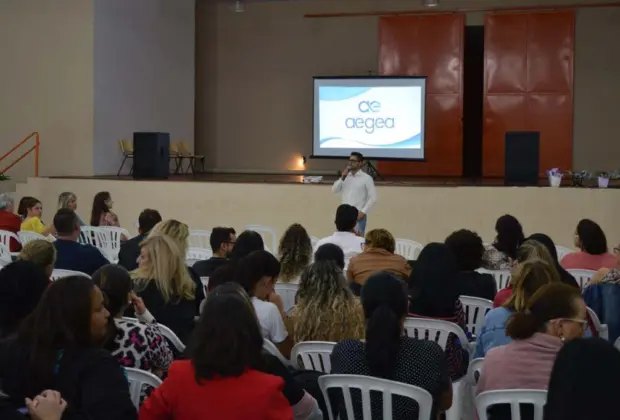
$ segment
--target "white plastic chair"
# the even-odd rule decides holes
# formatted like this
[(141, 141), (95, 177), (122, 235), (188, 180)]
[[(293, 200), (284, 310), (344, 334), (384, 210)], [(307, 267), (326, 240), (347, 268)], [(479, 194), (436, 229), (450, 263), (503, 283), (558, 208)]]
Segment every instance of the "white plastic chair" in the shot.
[[(14, 233), (9, 231), (4, 230), (0, 230), (0, 245), (4, 245), (8, 248), (10, 253), (10, 243), (11, 239), (15, 240), (19, 243), (21, 243), (20, 239), (17, 234)], [(20, 253), (16, 252), (15, 253), (11, 253), (9, 254), (17, 255)], [(11, 260), (9, 255), (9, 257), (9, 263)]]
[(34, 240), (49, 240), (49, 238), (35, 232), (29, 231), (20, 231), (19, 233), (18, 231), (19, 240), (22, 245), (22, 246)]
[(198, 230), (192, 229), (189, 233), (189, 247), (192, 248), (211, 249), (210, 243), (210, 239), (211, 231), (209, 230)]
[(73, 276), (81, 276), (89, 278), (91, 278), (88, 274), (78, 271), (69, 270), (57, 269), (53, 269), (53, 271), (51, 277), (52, 280), (55, 281), (61, 278)]
[(162, 380), (150, 372), (134, 368), (124, 368), (129, 384), (130, 397), (135, 407), (139, 410), (142, 386), (147, 385), (156, 388), (162, 383)]
[(276, 283), (274, 288), (276, 292), (283, 300), (284, 308), (285, 313), (287, 313), (292, 309), (295, 304), (295, 299), (299, 286), (298, 284), (284, 283)]
[(521, 416), (519, 404), (534, 404), (534, 420), (543, 420), (543, 411), (547, 398), (547, 390), (539, 390), (517, 389), (515, 390), (500, 390), (483, 392), (476, 397), (476, 404), (479, 420), (488, 420), (487, 410), (489, 407), (498, 404), (510, 404), (511, 410), (511, 420), (520, 420)]
[(285, 366), (289, 366), (291, 365), (290, 361), (285, 358), (281, 353), (275, 344), (269, 340), (264, 338), (263, 341), (263, 350), (278, 358)]
[(7, 245), (0, 243), (0, 267), (2, 267), (11, 263), (12, 259), (10, 249)]
[(120, 249), (122, 235), (129, 236), (129, 233), (124, 229), (119, 227), (105, 226), (98, 227), (88, 226), (82, 226), (78, 242), (92, 245), (101, 250), (108, 260), (109, 260), (113, 263), (118, 263), (118, 256)]
[(487, 312), (493, 309), (493, 302), (489, 300), (481, 298), (468, 296), (462, 296), (459, 298), (464, 310), (466, 319), (467, 330), (472, 336), (476, 336), (482, 328), (484, 324), (484, 319)]
[(506, 269), (500, 270), (490, 270), (482, 268), (475, 270), (482, 274), (491, 274), (494, 278), (496, 282), (498, 291), (505, 288), (509, 285), (511, 277), (511, 271)]
[(313, 250), (317, 249), (316, 248), (316, 245), (320, 239), (314, 236), (310, 236), (311, 244)]
[(187, 266), (193, 266), (195, 262), (208, 259), (212, 257), (212, 252), (210, 249), (200, 248), (188, 248), (185, 259)]
[(574, 277), (582, 290), (585, 288), (591, 279), (597, 272), (592, 270), (578, 269), (568, 269), (567, 271)]
[(398, 238), (394, 241), (396, 242), (395, 254), (402, 256), (407, 260), (416, 260), (419, 254), (423, 248), (423, 245), (417, 242), (411, 240)]
[(594, 325), (594, 327), (598, 333), (599, 337), (605, 339), (605, 340), (609, 340), (609, 336), (608, 325), (604, 324), (602, 324), (595, 311), (593, 310), (589, 307), (587, 307), (587, 310)]
[[(463, 329), (456, 324), (448, 321), (422, 318), (415, 318), (407, 317), (404, 323), (404, 326), (407, 336), (434, 341), (445, 351), (450, 332), (455, 334), (469, 356), (472, 349), (469, 345), (469, 341)], [(453, 405), (446, 413), (446, 420), (461, 420), (463, 408), (462, 400), (463, 392), (463, 379), (452, 382), (453, 392)]]
[(567, 247), (563, 246), (557, 246), (556, 244), (556, 250), (558, 257), (558, 261), (561, 261), (563, 257), (567, 255), (568, 254), (575, 252), (575, 250), (573, 250)]
[(259, 225), (246, 225), (244, 230), (249, 230), (254, 231), (260, 234), (263, 238), (266, 250), (267, 250), (273, 254), (276, 254), (278, 249), (278, 237), (277, 233), (275, 229), (271, 227)]
[(298, 343), (294, 346), (291, 352), (291, 363), (295, 368), (311, 370), (327, 373), (331, 373), (331, 354), (334, 347), (337, 343), (324, 341), (308, 341)]
[(372, 377), (356, 375), (325, 375), (318, 378), (318, 384), (324, 396), (330, 420), (336, 420), (339, 413), (333, 413), (328, 390), (336, 388), (341, 390), (348, 420), (356, 418), (352, 400), (351, 389), (358, 389), (361, 393), (362, 420), (372, 420), (370, 391), (382, 392), (382, 411), (384, 420), (391, 420), (393, 415), (392, 396), (396, 395), (412, 399), (417, 402), (419, 407), (417, 420), (430, 420), (433, 401), (431, 394), (423, 389), (409, 384)]

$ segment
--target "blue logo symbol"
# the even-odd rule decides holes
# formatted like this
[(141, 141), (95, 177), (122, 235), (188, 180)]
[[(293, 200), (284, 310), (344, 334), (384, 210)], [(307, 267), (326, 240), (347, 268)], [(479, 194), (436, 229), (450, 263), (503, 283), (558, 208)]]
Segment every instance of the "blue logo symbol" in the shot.
[(381, 112), (381, 103), (377, 101), (360, 101), (357, 106), (358, 110), (362, 115), (355, 117), (350, 117), (345, 120), (345, 126), (349, 129), (363, 129), (368, 134), (374, 133), (375, 129), (392, 129), (395, 125), (395, 119), (392, 117), (388, 118), (378, 117), (374, 117), (367, 114), (375, 114)]

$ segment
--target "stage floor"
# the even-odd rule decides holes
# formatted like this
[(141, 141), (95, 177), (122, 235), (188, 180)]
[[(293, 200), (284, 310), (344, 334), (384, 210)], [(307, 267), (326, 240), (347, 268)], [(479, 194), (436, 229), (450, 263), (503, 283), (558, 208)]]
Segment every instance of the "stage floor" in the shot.
[[(295, 175), (243, 174), (239, 173), (229, 174), (198, 173), (194, 175), (172, 175), (166, 180), (143, 180), (147, 181), (203, 182), (226, 183), (298, 184), (303, 183), (303, 175)], [(421, 177), (391, 176), (375, 180), (375, 184), (379, 186), (396, 186), (439, 187), (443, 186), (452, 187), (482, 186), (487, 187), (504, 187), (504, 180), (500, 178), (476, 178), (454, 177)], [(105, 175), (107, 176), (79, 177), (66, 176), (62, 177), (51, 177), (58, 179), (84, 179), (117, 180), (136, 181), (130, 176)], [(319, 184), (332, 184), (338, 178), (334, 175), (330, 176), (323, 176), (323, 180)], [(584, 187), (597, 188), (597, 180), (585, 180)], [(610, 181), (609, 188), (620, 188), (620, 181)], [(538, 186), (544, 187), (548, 186), (548, 179), (540, 178)], [(570, 179), (563, 181), (562, 187), (571, 187)]]

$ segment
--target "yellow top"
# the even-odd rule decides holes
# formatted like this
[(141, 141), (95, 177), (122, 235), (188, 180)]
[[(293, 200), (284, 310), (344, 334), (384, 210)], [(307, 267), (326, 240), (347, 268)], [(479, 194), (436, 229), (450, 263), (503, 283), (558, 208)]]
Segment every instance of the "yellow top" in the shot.
[(21, 231), (31, 231), (40, 234), (42, 234), (46, 228), (46, 227), (43, 223), (39, 217), (31, 217), (24, 220), (21, 225)]

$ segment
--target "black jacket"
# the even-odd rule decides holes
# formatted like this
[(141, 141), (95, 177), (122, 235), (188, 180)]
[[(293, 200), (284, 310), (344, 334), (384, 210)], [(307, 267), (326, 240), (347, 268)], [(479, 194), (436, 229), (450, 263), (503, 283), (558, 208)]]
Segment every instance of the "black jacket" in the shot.
[(145, 240), (147, 235), (140, 235), (128, 240), (121, 244), (119, 254), (119, 261), (118, 263), (129, 271), (134, 270), (138, 268), (137, 260), (140, 254), (140, 248), (139, 244), (144, 240)]
[[(38, 394), (48, 388), (58, 391), (67, 402), (68, 406), (63, 416), (63, 420), (137, 420), (137, 413), (130, 398), (128, 381), (118, 361), (105, 350), (96, 348), (78, 350), (72, 355), (64, 353), (60, 359), (53, 381), (42, 389), (34, 391)], [(28, 348), (13, 339), (0, 344), (0, 378), (3, 392), (9, 396), (13, 405), (17, 407), (23, 407), (25, 397), (35, 397), (29, 393), (29, 384), (26, 375), (28, 368)]]

